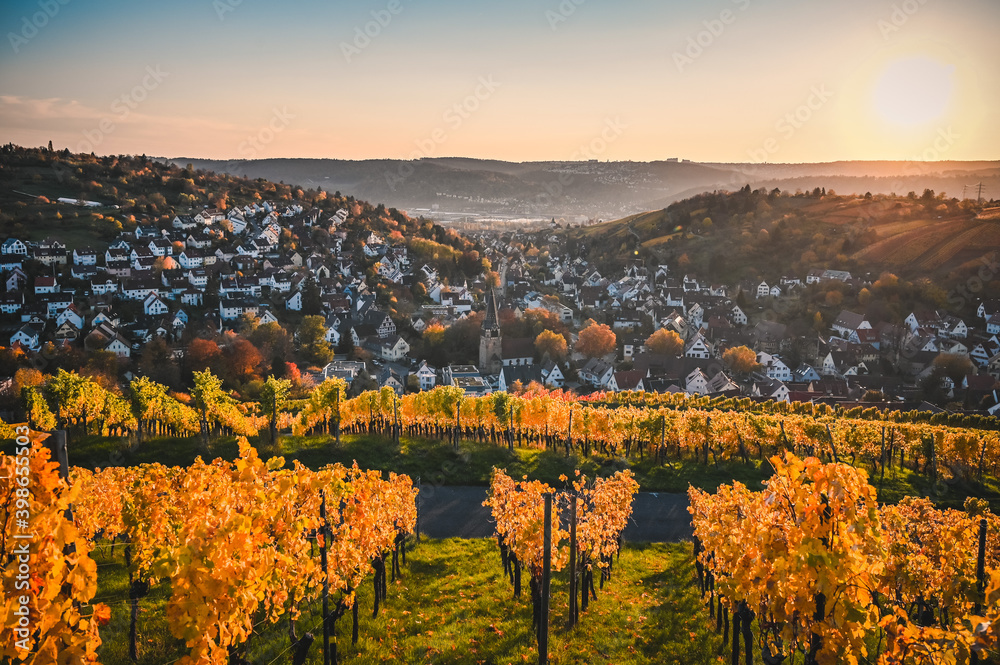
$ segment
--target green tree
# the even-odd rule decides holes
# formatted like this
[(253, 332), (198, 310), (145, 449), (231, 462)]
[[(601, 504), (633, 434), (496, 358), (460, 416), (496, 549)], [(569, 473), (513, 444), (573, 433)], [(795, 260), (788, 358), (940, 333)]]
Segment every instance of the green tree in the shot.
[(279, 415), (286, 404), (291, 387), (291, 380), (275, 378), (272, 374), (264, 383), (260, 393), (260, 404), (268, 419), (269, 425), (270, 442), (272, 446), (276, 443), (277, 435), (277, 423)]
[(310, 362), (317, 365), (326, 365), (333, 357), (334, 351), (331, 345), (326, 339), (326, 327), (324, 317), (317, 315), (308, 315), (303, 318), (299, 331), (299, 342), (302, 355)]
[(307, 279), (302, 292), (302, 312), (307, 315), (319, 315), (322, 310), (322, 296), (318, 285), (314, 276), (310, 275)]
[(162, 408), (163, 403), (167, 396), (167, 387), (158, 383), (143, 375), (132, 380), (129, 386), (128, 395), (132, 413), (136, 420), (137, 446), (143, 442), (143, 434), (148, 431), (151, 421), (156, 419)]
[(208, 445), (209, 419), (211, 415), (213, 417), (221, 405), (231, 403), (231, 399), (222, 389), (222, 380), (214, 375), (208, 368), (204, 370), (193, 372), (194, 382), (194, 387), (191, 392), (195, 407), (200, 416), (200, 427), (203, 447), (207, 449)]
[(56, 419), (38, 388), (34, 386), (23, 386), (21, 390), (21, 399), (29, 427), (36, 430), (48, 431), (56, 428)]

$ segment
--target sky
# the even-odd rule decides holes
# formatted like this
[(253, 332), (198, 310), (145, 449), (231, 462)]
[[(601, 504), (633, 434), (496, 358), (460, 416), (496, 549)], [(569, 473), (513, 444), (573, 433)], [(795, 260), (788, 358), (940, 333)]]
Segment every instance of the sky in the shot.
[(558, 0), (371, 0), (337, 1), (189, 0), (153, 1), (5, 0), (0, 9), (0, 141), (32, 146), (52, 144), (78, 152), (228, 159), (291, 157), (362, 159), (461, 156), (516, 161), (589, 159), (646, 161), (675, 158), (706, 162), (823, 162), (841, 160), (1000, 160), (1000, 3), (995, 0)]

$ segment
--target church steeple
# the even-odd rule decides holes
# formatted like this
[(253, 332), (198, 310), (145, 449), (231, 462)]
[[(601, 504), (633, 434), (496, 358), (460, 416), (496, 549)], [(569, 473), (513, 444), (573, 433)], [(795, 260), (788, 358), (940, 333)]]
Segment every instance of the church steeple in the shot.
[(502, 366), (502, 342), (498, 311), (495, 293), (491, 287), (486, 296), (486, 306), (484, 319), (481, 327), (480, 342), (479, 365), (480, 372), (484, 374), (498, 374)]
[(485, 316), (481, 328), (481, 334), (499, 337), (500, 331), (499, 318), (495, 294), (491, 286), (486, 298), (486, 307)]

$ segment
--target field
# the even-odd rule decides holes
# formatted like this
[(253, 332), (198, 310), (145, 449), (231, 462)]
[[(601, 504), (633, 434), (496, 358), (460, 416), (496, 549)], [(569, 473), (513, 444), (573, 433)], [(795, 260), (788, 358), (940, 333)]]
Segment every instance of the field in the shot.
[[(495, 540), (424, 540), (409, 551), (401, 578), (389, 583), (387, 600), (377, 618), (372, 618), (372, 587), (367, 583), (360, 592), (359, 644), (351, 645), (351, 617), (349, 612), (337, 623), (338, 648), (342, 663), (406, 662), (411, 663), (514, 663), (538, 661), (526, 579), (520, 600), (513, 598), (511, 586), (504, 577)], [(573, 630), (565, 630), (568, 604), (566, 572), (553, 575), (550, 621), (550, 661), (554, 663), (692, 664), (721, 662), (721, 637), (710, 630), (708, 614), (699, 600), (690, 543), (666, 545), (626, 544), (611, 579)], [(96, 600), (112, 605), (112, 622), (102, 630), (101, 662), (107, 665), (128, 664), (128, 629), (127, 578), (119, 545), (113, 557), (106, 551), (95, 555), (99, 568), (99, 589)], [(183, 647), (170, 634), (163, 615), (169, 592), (161, 583), (142, 602), (138, 632), (141, 665), (163, 665), (182, 657)], [(262, 627), (260, 636), (252, 638), (248, 658), (253, 663), (289, 662), (287, 624)], [(311, 632), (317, 639), (310, 650), (308, 663), (322, 663), (318, 601), (308, 607), (298, 623), (298, 633)]]

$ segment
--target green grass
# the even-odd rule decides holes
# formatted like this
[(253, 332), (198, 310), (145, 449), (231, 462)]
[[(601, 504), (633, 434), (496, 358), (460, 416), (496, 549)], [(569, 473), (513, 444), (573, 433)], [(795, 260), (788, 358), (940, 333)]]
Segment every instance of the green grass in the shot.
[[(515, 599), (502, 570), (495, 540), (425, 540), (410, 551), (401, 577), (388, 584), (387, 600), (378, 618), (371, 618), (372, 596), (370, 577), (359, 592), (360, 638), (357, 645), (351, 645), (351, 618), (348, 612), (335, 626), (341, 662), (368, 663), (395, 662), (418, 663), (516, 663), (537, 661), (537, 648), (531, 622), (530, 598), (525, 577), (521, 599)], [(566, 571), (553, 574), (550, 619), (550, 662), (557, 664), (582, 663), (719, 663), (722, 637), (709, 630), (709, 616), (698, 595), (689, 543), (666, 545), (626, 544), (611, 579), (572, 631), (564, 628), (568, 614), (568, 579)], [(139, 628), (140, 660), (142, 665), (167, 664), (185, 654), (182, 645), (170, 635), (163, 616), (166, 582), (141, 601), (143, 611)], [(262, 625), (251, 639), (248, 657), (252, 663), (290, 662), (286, 621), (276, 625)], [(112, 622), (102, 630), (101, 662), (107, 665), (127, 665), (128, 661), (128, 604), (112, 605)], [(98, 597), (126, 596), (118, 548), (114, 565), (101, 565)], [(300, 635), (311, 631), (317, 638), (310, 651), (309, 663), (322, 663), (319, 601), (305, 608), (298, 625)]]
[[(427, 483), (442, 485), (487, 485), (493, 467), (503, 468), (514, 477), (525, 476), (561, 487), (560, 474), (571, 475), (578, 469), (587, 476), (608, 475), (625, 468), (633, 470), (643, 492), (686, 492), (690, 485), (713, 492), (721, 484), (739, 481), (756, 491), (772, 472), (769, 461), (751, 459), (749, 465), (736, 461), (721, 460), (707, 464), (687, 458), (680, 460), (669, 458), (664, 465), (651, 457), (584, 456), (577, 451), (567, 457), (564, 452), (517, 447), (512, 454), (506, 446), (462, 440), (457, 451), (449, 443), (430, 439), (403, 438), (398, 446), (389, 439), (374, 435), (344, 436), (338, 447), (326, 436), (281, 436), (277, 445), (272, 447), (266, 436), (249, 439), (264, 459), (280, 454), (289, 462), (296, 460), (313, 469), (336, 462), (349, 465), (356, 461), (362, 468), (403, 473)], [(203, 451), (198, 437), (150, 439), (132, 450), (120, 439), (76, 436), (70, 433), (70, 464), (89, 468), (159, 462), (170, 466), (191, 464), (196, 457), (234, 459), (239, 452), (234, 437), (213, 440), (208, 452)], [(873, 473), (869, 481), (877, 488), (881, 502), (895, 503), (905, 496), (926, 496), (942, 507), (960, 508), (968, 495), (987, 499), (994, 511), (1000, 511), (1000, 483), (995, 477), (985, 477), (984, 484), (940, 481), (934, 484), (911, 469), (888, 469), (883, 480)]]

